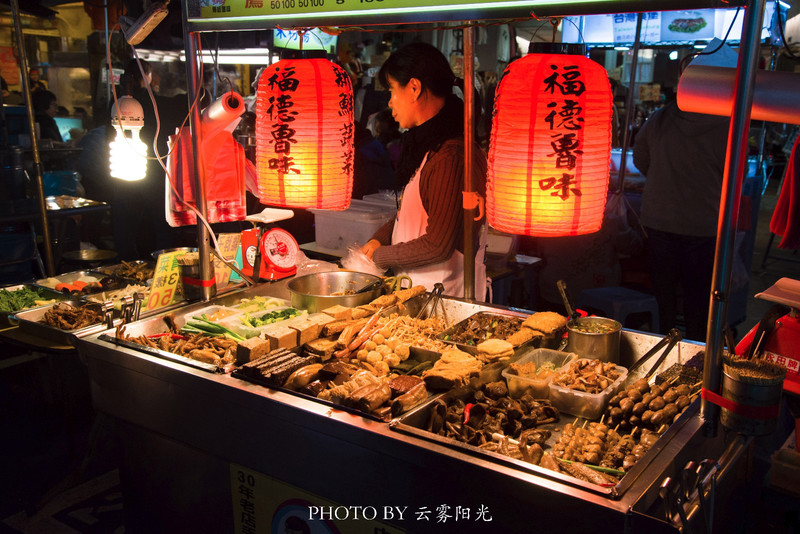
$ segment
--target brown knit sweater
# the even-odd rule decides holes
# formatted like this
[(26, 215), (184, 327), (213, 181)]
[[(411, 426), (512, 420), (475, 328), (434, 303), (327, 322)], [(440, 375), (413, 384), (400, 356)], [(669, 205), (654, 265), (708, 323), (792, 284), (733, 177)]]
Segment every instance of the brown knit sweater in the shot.
[[(463, 139), (453, 139), (445, 142), (437, 152), (429, 154), (420, 176), (420, 193), (424, 207), (428, 215), (428, 223), (425, 234), (416, 239), (391, 246), (391, 239), (395, 220), (390, 221), (379, 229), (372, 237), (383, 245), (374, 252), (373, 259), (380, 268), (411, 269), (446, 260), (456, 248), (463, 253), (463, 218), (462, 199), (464, 168)], [(485, 198), (485, 181), (487, 166), (485, 155), (476, 145), (473, 150), (474, 158), (473, 170), (475, 190)], [(477, 229), (474, 234), (478, 238)]]

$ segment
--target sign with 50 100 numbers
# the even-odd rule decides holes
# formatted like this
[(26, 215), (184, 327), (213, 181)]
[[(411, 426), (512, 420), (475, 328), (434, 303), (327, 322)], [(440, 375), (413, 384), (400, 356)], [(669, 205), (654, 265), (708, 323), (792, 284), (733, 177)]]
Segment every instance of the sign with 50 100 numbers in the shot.
[(263, 29), (265, 22), (284, 27), (343, 26), (358, 24), (417, 22), (435, 22), (447, 20), (466, 20), (497, 19), (513, 17), (529, 17), (534, 13), (537, 17), (585, 14), (640, 12), (642, 4), (647, 3), (647, 11), (732, 7), (743, 4), (743, 0), (639, 0), (186, 0), (187, 20), (192, 24), (192, 31), (210, 31), (214, 29)]
[(538, 4), (543, 4), (543, 0), (496, 0), (490, 2), (483, 0), (290, 0), (199, 0), (199, 17), (196, 10), (189, 10), (189, 20), (193, 22), (214, 21), (270, 21), (299, 24), (326, 19), (335, 18), (337, 23), (347, 23), (347, 17), (368, 16), (372, 21), (390, 16), (394, 19), (401, 20), (407, 15), (422, 14), (429, 16), (434, 12), (440, 14), (451, 12), (453, 16), (449, 18), (459, 19), (465, 17), (465, 8), (472, 14), (480, 13), (486, 16), (493, 12), (514, 9), (521, 15), (529, 14), (530, 8)]

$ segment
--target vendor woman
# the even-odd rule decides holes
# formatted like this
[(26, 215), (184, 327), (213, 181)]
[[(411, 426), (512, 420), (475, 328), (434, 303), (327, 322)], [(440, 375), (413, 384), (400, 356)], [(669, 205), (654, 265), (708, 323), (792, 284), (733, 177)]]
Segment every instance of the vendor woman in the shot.
[[(403, 47), (391, 55), (382, 66), (378, 74), (379, 81), (391, 91), (389, 106), (396, 121), (405, 130), (396, 176), (397, 183), (405, 185), (396, 219), (381, 227), (361, 250), (381, 268), (392, 268), (396, 274), (409, 275), (415, 285), (422, 285), (431, 290), (436, 282), (443, 282), (445, 294), (460, 297), (464, 295), (462, 190), (464, 178), (464, 131), (463, 102), (453, 94), (453, 87), (459, 80), (454, 76), (448, 61), (438, 49), (426, 43), (414, 42)], [(484, 301), (487, 287), (484, 261), (485, 241), (485, 226), (478, 228), (479, 220), (473, 233), (476, 237), (475, 274), (475, 299)], [(485, 197), (486, 158), (478, 146), (474, 144), (474, 189)]]

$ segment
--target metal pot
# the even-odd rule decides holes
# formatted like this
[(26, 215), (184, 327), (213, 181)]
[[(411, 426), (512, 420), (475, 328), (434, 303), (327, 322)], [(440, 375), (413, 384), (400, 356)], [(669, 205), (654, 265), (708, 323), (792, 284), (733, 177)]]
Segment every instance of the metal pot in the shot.
[(288, 284), (288, 288), (291, 294), (291, 303), (293, 307), (307, 310), (312, 313), (320, 311), (335, 305), (354, 307), (368, 303), (380, 296), (384, 287), (383, 283), (374, 287), (370, 290), (357, 293), (354, 292), (373, 282), (380, 280), (380, 277), (365, 273), (346, 271), (330, 271), (332, 272), (315, 273), (294, 278)]
[(597, 317), (580, 317), (568, 322), (567, 326), (568, 334), (566, 351), (576, 353), (582, 358), (598, 359), (605, 362), (619, 363), (619, 349), (622, 325), (617, 321), (609, 318)]

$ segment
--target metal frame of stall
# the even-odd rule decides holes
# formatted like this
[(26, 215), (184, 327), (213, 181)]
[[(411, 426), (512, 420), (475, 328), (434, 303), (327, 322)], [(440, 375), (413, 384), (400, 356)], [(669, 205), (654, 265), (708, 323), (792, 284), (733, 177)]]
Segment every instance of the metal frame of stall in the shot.
[[(408, 507), (406, 518), (364, 523), (375, 532), (482, 532), (523, 531), (528, 527), (549, 530), (645, 533), (701, 531), (709, 521), (718, 524), (725, 515), (724, 507), (710, 503), (725, 501), (746, 476), (752, 440), (729, 432), (712, 437), (703, 435), (698, 398), (615, 488), (604, 488), (539, 467), (495, 459), (444, 443), (402, 424), (403, 418), (387, 423), (301, 395), (271, 388), (169, 356), (111, 341), (116, 332), (112, 329), (81, 338), (76, 346), (89, 367), (93, 401), (99, 412), (113, 418), (113, 432), (122, 449), (121, 477), (125, 494), (126, 526), (132, 532), (173, 531), (248, 532), (239, 519), (244, 508), (237, 496), (254, 506), (255, 532), (270, 532), (263, 506), (301, 502), (305, 506), (327, 504), (333, 507)], [(409, 514), (443, 506), (481, 508), (491, 512), (491, 522), (471, 521), (427, 522)], [(620, 345), (620, 363), (627, 367), (660, 341), (659, 336), (624, 330)], [(481, 311), (522, 315), (523, 311), (444, 297), (441, 305), (453, 323)], [(288, 284), (286, 280), (271, 284), (262, 284), (216, 297), (211, 304), (225, 306), (256, 295), (288, 298)], [(660, 365), (661, 371), (703, 350), (702, 344), (682, 340)], [(162, 314), (128, 325), (132, 336), (161, 332), (164, 328)], [(176, 315), (192, 316), (209, 304), (200, 302), (175, 311)], [(689, 464), (711, 466), (700, 479), (692, 480)], [(424, 295), (406, 303), (412, 313), (426, 300)], [(358, 522), (347, 522), (346, 532), (358, 532)], [(242, 490), (238, 477), (254, 482)], [(572, 417), (562, 414), (562, 423), (572, 422)]]
[[(665, 477), (680, 478), (684, 462), (718, 455), (716, 480), (720, 491), (742, 474), (750, 440), (718, 433), (715, 406), (702, 405), (702, 419), (698, 417), (699, 401), (667, 432), (671, 435), (621, 495), (613, 498), (570, 480), (528, 473), (392, 430), (388, 425), (220, 374), (213, 374), (106, 343), (95, 336), (80, 340), (77, 346), (89, 365), (95, 406), (114, 417), (117, 436), (133, 445), (125, 450), (132, 500), (126, 494), (126, 507), (141, 514), (130, 528), (151, 528), (155, 520), (163, 530), (189, 525), (204, 531), (227, 531), (234, 513), (231, 492), (236, 486), (235, 474), (254, 477), (267, 486), (287, 487), (345, 505), (384, 504), (418, 507), (462, 503), (494, 509), (497, 521), (478, 530), (474, 524), (429, 525), (441, 532), (520, 530), (527, 522), (540, 528), (570, 527), (613, 532), (676, 532), (703, 524), (702, 491), (665, 513), (659, 487)], [(731, 222), (737, 205), (745, 158), (739, 157), (747, 132), (749, 97), (753, 87), (755, 59), (751, 29), (759, 28), (763, 1), (752, 1), (743, 33), (736, 100), (728, 151), (720, 219), (703, 386), (715, 390), (719, 383), (719, 364), (733, 241)], [(627, 350), (621, 362), (630, 364), (655, 343), (655, 336), (624, 331)], [(214, 300), (259, 293), (280, 296), (284, 282), (252, 287)], [(187, 57), (196, 57), (196, 29), (186, 19), (184, 28)], [(197, 68), (187, 61), (191, 100), (197, 91)], [(460, 299), (446, 299), (465, 310), (491, 309)], [(201, 252), (208, 245), (206, 229), (199, 227)], [(198, 132), (199, 110), (191, 116), (193, 132)], [(238, 28), (203, 26), (203, 32)], [(426, 526), (414, 525), (408, 531), (425, 531)], [(432, 502), (439, 495), (443, 503)]]
[[(705, 389), (717, 392), (720, 386), (724, 331), (726, 326), (733, 260), (735, 251), (735, 234), (742, 184), (747, 168), (747, 139), (755, 78), (759, 58), (760, 34), (766, 0), (747, 0), (738, 61), (736, 83), (721, 198), (706, 343), (707, 348), (703, 384)], [(516, 15), (555, 16), (595, 13), (606, 4), (618, 11), (639, 11), (634, 51), (638, 50), (642, 19), (641, 12), (662, 9), (670, 10), (705, 7), (730, 7), (738, 2), (727, 3), (700, 1), (672, 2), (659, 1), (637, 2), (632, 1), (599, 3), (579, 0), (566, 3), (533, 0), (523, 6), (501, 3), (503, 7), (491, 12), (495, 16), (512, 16)], [(190, 13), (199, 14), (199, 0), (186, 0), (183, 4), (184, 39), (187, 58), (196, 58), (198, 32), (244, 29), (263, 29), (264, 20), (236, 20), (192, 22)], [(471, 175), (472, 159), (472, 135), (473, 33), (469, 27), (464, 33), (465, 75), (465, 193), (473, 191)], [(453, 12), (430, 7), (427, 11), (418, 10), (404, 14), (393, 14), (392, 23), (467, 20), (481, 10)], [(464, 217), (465, 297), (474, 298), (474, 264), (470, 259), (474, 250), (471, 228), (472, 210), (465, 209)], [(198, 220), (198, 245), (201, 261), (201, 277), (208, 280), (211, 267), (209, 256), (209, 237), (207, 228)], [(719, 407), (704, 400), (702, 410), (708, 436), (716, 434)], [(197, 62), (187, 60), (186, 64), (190, 103), (194, 101), (199, 89)], [(206, 198), (202, 167), (196, 158), (194, 164), (195, 189), (199, 200)], [(200, 110), (193, 106), (190, 121), (193, 145), (196, 154), (199, 141)], [(303, 26), (336, 23), (336, 14), (327, 13), (324, 17), (304, 17), (299, 21)], [(358, 23), (364, 25), (376, 22), (369, 11), (364, 11)], [(625, 157), (621, 162), (619, 186), (624, 178), (625, 162)], [(292, 18), (281, 17), (281, 25), (292, 25)], [(204, 300), (211, 298), (211, 289), (203, 287)], [(197, 207), (205, 217), (205, 202), (200, 201)], [(623, 149), (627, 149), (628, 135), (626, 127)], [(635, 63), (631, 72), (632, 79), (636, 74)]]

